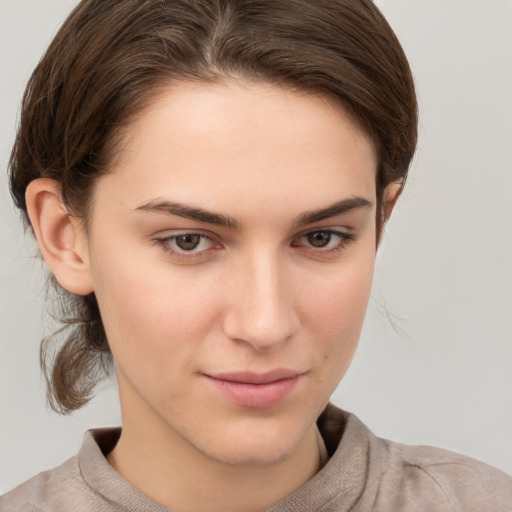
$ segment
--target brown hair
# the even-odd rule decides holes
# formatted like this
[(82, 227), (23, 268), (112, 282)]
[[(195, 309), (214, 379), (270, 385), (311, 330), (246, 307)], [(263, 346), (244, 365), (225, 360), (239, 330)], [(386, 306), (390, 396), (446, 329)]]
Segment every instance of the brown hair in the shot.
[[(160, 89), (173, 82), (187, 80), (213, 82), (227, 77), (244, 78), (328, 96), (337, 100), (374, 142), (378, 153), (377, 191), (379, 232), (383, 222), (382, 193), (388, 183), (404, 182), (415, 149), (417, 134), (417, 107), (413, 81), (407, 60), (392, 30), (371, 0), (83, 0), (68, 17), (30, 78), (23, 99), (20, 124), (10, 161), (11, 190), (16, 204), (26, 215), (25, 190), (30, 181), (40, 177), (53, 178), (61, 184), (63, 201), (70, 213), (82, 219), (86, 228), (91, 192), (95, 179), (108, 171), (119, 145), (120, 130), (152, 101)], [(61, 291), (63, 297), (61, 321), (71, 330), (61, 348), (52, 349), (53, 337), (48, 338), (41, 344), (41, 360), (48, 384), (48, 396), (52, 407), (62, 413), (77, 409), (89, 400), (94, 387), (111, 365), (111, 355), (94, 293), (84, 297)]]

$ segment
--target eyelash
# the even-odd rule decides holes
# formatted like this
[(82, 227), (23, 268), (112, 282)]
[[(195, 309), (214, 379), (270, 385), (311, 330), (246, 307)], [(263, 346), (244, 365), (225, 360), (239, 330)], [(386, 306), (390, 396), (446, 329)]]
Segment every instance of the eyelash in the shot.
[[(316, 234), (325, 234), (331, 237), (338, 237), (339, 241), (334, 247), (324, 248), (316, 248), (312, 246), (305, 246), (308, 248), (302, 250), (324, 256), (332, 255), (346, 248), (350, 243), (356, 239), (355, 234), (340, 231), (333, 229), (318, 229), (303, 234), (295, 238), (292, 242), (292, 247), (302, 247), (294, 241)], [(203, 258), (205, 254), (210, 248), (199, 251), (192, 250), (188, 251), (181, 249), (176, 250), (172, 245), (178, 237), (187, 236), (198, 236), (201, 240), (208, 240), (215, 243), (212, 237), (202, 233), (192, 232), (184, 232), (169, 236), (154, 239), (155, 244), (159, 245), (164, 251), (179, 259), (186, 260), (191, 260), (197, 258)]]
[(317, 230), (310, 231), (296, 238), (292, 244), (293, 247), (300, 247), (302, 246), (294, 244), (295, 240), (300, 239), (317, 234), (325, 234), (330, 236), (328, 237), (338, 237), (339, 241), (333, 247), (327, 248), (320, 247), (319, 249), (312, 246), (307, 246), (309, 250), (324, 256), (339, 252), (347, 247), (349, 243), (355, 240), (355, 235), (352, 233), (348, 233), (333, 229), (319, 229)]
[(192, 232), (184, 232), (160, 238), (155, 238), (154, 242), (162, 248), (166, 252), (179, 259), (188, 260), (204, 257), (204, 254), (207, 249), (200, 251), (190, 250), (192, 251), (187, 251), (173, 248), (171, 244), (179, 237), (188, 236), (198, 236), (202, 241), (207, 240), (214, 242), (213, 238), (202, 233)]

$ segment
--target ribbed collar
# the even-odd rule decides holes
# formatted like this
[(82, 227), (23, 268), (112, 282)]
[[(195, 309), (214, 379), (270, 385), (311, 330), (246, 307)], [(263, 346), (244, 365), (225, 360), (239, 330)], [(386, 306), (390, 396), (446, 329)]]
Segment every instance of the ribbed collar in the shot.
[(319, 428), (331, 458), (321, 471), (294, 493), (273, 507), (268, 512), (320, 511), (325, 512), (360, 512), (371, 510), (376, 497), (380, 473), (380, 446), (376, 437), (362, 424), (358, 418), (329, 404), (318, 420)]
[[(321, 511), (352, 512), (371, 510), (376, 495), (379, 480), (382, 448), (371, 432), (353, 415), (345, 412), (330, 404), (318, 419), (318, 426), (330, 458), (326, 465), (310, 480), (295, 492), (268, 510), (272, 512)], [(78, 459), (80, 470), (86, 483), (95, 493), (100, 495), (111, 505), (113, 510), (128, 511), (169, 512), (169, 510), (144, 495), (125, 480), (106, 460), (105, 455), (111, 451), (120, 437), (121, 428), (89, 430), (85, 435)]]
[(114, 448), (121, 434), (121, 428), (103, 428), (90, 430), (85, 433), (84, 439), (78, 455), (78, 462), (81, 474), (87, 484), (95, 494), (99, 495), (112, 506), (112, 511), (126, 511), (169, 512), (168, 509), (148, 498), (129, 483), (109, 464), (105, 456)]

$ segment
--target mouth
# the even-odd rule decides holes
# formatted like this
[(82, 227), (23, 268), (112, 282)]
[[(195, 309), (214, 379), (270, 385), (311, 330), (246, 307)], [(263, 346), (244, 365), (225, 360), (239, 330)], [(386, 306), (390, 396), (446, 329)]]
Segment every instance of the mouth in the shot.
[(208, 381), (217, 392), (234, 404), (243, 407), (258, 409), (264, 409), (273, 407), (284, 401), (286, 397), (292, 393), (299, 381), (306, 373), (285, 369), (277, 369), (262, 374), (247, 372), (234, 372), (214, 374), (203, 374)]

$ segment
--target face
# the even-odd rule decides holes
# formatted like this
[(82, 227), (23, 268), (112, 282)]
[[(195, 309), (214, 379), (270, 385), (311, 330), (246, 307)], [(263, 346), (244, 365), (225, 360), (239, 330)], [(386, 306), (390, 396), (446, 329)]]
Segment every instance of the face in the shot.
[(376, 159), (373, 147), (340, 108), (324, 99), (267, 85), (229, 82), (216, 85), (181, 85), (170, 88), (126, 130), (123, 149), (111, 172), (98, 180), (95, 188), (87, 243), (90, 274), (116, 364), (124, 423), (149, 432), (167, 432), (213, 460), (232, 463), (262, 464), (287, 458), (306, 437), (350, 363), (357, 344), (369, 296), (375, 257), (375, 185)]

